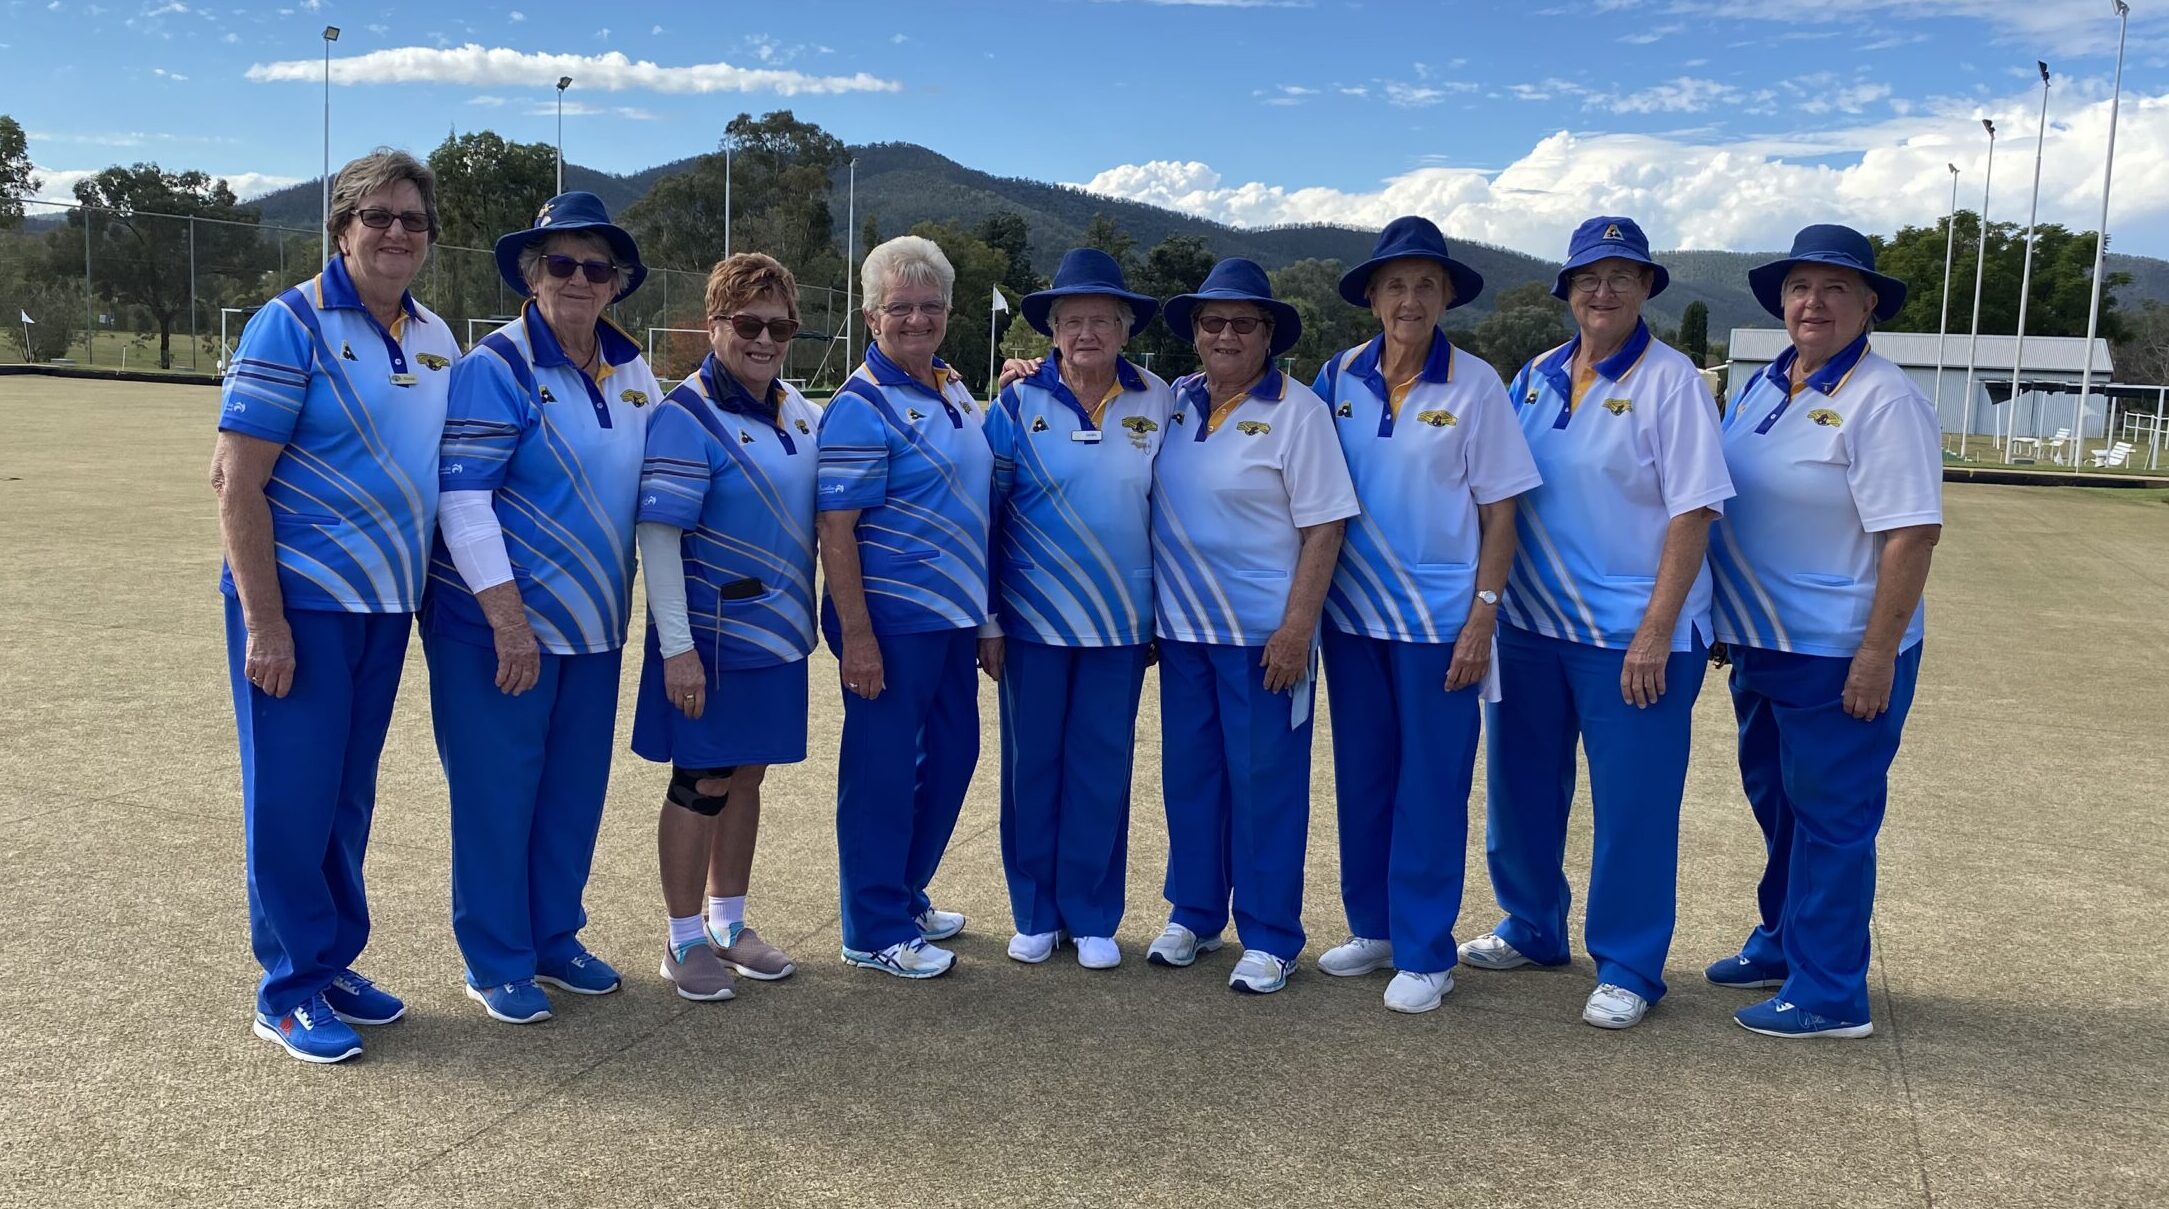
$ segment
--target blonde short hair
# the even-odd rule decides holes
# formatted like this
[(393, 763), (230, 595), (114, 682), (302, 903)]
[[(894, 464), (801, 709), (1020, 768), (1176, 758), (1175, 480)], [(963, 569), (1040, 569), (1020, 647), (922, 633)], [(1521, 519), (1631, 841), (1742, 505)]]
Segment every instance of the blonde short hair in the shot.
[(762, 253), (737, 253), (716, 263), (709, 274), (705, 289), (706, 314), (710, 317), (725, 317), (766, 296), (782, 303), (791, 319), (799, 319), (796, 282), (792, 273), (773, 257)]
[(406, 151), (380, 146), (375, 151), (351, 161), (339, 170), (332, 186), (326, 230), (335, 241), (358, 213), (362, 199), (402, 180), (411, 181), (420, 193), (429, 222), (427, 233), (430, 243), (436, 242), (440, 236), (440, 221), (436, 198), (436, 179), (431, 169)]
[(905, 235), (888, 240), (868, 253), (861, 267), (861, 285), (863, 293), (863, 309), (873, 311), (883, 304), (889, 289), (898, 284), (937, 287), (945, 302), (951, 300), (956, 271), (938, 245), (931, 240), (919, 236)]

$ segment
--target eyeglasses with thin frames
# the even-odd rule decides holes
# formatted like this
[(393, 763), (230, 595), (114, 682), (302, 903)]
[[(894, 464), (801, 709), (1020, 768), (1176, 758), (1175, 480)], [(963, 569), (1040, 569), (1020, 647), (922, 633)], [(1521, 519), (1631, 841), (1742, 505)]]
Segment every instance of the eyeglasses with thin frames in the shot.
[(355, 215), (365, 227), (378, 230), (388, 229), (396, 220), (404, 231), (411, 233), (424, 233), (430, 228), (430, 217), (426, 212), (404, 211), (396, 212), (386, 209), (373, 207), (359, 210)]
[(947, 302), (923, 302), (918, 304), (904, 303), (895, 303), (885, 304), (878, 308), (881, 314), (892, 319), (901, 319), (909, 317), (915, 313), (926, 318), (937, 318), (948, 314), (952, 309)]
[(1608, 274), (1581, 273), (1570, 276), (1568, 282), (1570, 289), (1576, 293), (1594, 294), (1600, 285), (1608, 287), (1614, 295), (1624, 295), (1640, 286), (1642, 280), (1639, 274), (1627, 272), (1616, 272)]

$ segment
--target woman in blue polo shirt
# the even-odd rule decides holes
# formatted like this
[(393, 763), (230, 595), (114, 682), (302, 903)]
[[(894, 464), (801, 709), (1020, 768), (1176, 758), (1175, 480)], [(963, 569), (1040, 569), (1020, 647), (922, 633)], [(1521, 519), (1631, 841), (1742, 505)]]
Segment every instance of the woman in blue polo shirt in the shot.
[(591, 193), (569, 192), (544, 204), (533, 228), (501, 237), (495, 255), (504, 282), (531, 299), (517, 319), (479, 341), (455, 373), (442, 444), (440, 530), (422, 617), (437, 743), (450, 787), (454, 931), (467, 965), (467, 992), (494, 1019), (525, 1024), (549, 1018), (550, 1004), (538, 981), (575, 994), (604, 995), (621, 985), (617, 972), (582, 946), (583, 897), (606, 794), (634, 563), (634, 523), (647, 417), (662, 393), (633, 339), (604, 317), (605, 308), (635, 291), (647, 275), (635, 244)]
[(1598, 976), (1581, 1018), (1600, 1028), (1631, 1028), (1665, 992), (1662, 972), (1675, 923), (1679, 816), (1689, 754), (1691, 711), (1706, 668), (1711, 587), (1704, 558), (1709, 525), (1732, 492), (1719, 443), (1717, 413), (1699, 371), (1686, 356), (1653, 339), (1639, 312), (1669, 281), (1638, 226), (1628, 218), (1592, 218), (1576, 231), (1552, 292), (1570, 304), (1577, 338), (1523, 367), (1509, 392), (1543, 482), (1517, 502), (1517, 543), (1499, 630), (1501, 700), (1486, 711), (1488, 782), (1487, 854), (1494, 890), (1505, 917), (1494, 931), (1460, 946), (1461, 961), (1487, 970), (1567, 963), (1569, 893), (1563, 863), (1578, 738), (1589, 758), (1595, 839), (1584, 935)]
[(635, 754), (674, 766), (658, 825), (658, 852), (670, 932), (661, 971), (682, 998), (724, 1000), (733, 995), (731, 971), (763, 981), (787, 977), (796, 964), (746, 924), (746, 902), (766, 766), (805, 759), (808, 709), (808, 657), (814, 642), (814, 536), (817, 410), (779, 376), (798, 324), (796, 279), (779, 262), (761, 253), (741, 253), (716, 264), (705, 286), (711, 353), (658, 407), (648, 423), (638, 530), (650, 617), (632, 738)]
[(994, 592), (997, 617), (982, 628), (982, 661), (1000, 684), (1002, 733), (1001, 848), (1017, 931), (1007, 952), (1022, 963), (1044, 962), (1067, 934), (1085, 968), (1110, 968), (1121, 961), (1114, 934), (1123, 912), (1135, 724), (1152, 637), (1150, 498), (1153, 462), (1165, 435), (1172, 395), (1164, 382), (1121, 357), (1121, 348), (1150, 322), (1159, 304), (1127, 290), (1119, 265), (1106, 252), (1083, 247), (1066, 253), (1050, 287), (1022, 299), (1023, 319), (1053, 340), (1053, 351), (1031, 375), (1002, 390), (986, 424), (994, 459)]
[(252, 1031), (304, 1062), (338, 1062), (362, 1052), (353, 1024), (386, 1024), (404, 1014), (404, 1004), (352, 969), (369, 936), (369, 919), (362, 875), (381, 753), (424, 580), (437, 496), (437, 450), (457, 345), (447, 325), (407, 293), (439, 230), (432, 172), (405, 152), (381, 151), (346, 164), (336, 177), (327, 224), (338, 253), (315, 279), (286, 290), (249, 319), (224, 384), (212, 481), (219, 500), (228, 664), (240, 745), (251, 944), (262, 967)]
[(1739, 953), (1710, 965), (1708, 981), (1727, 987), (1777, 989), (1774, 997), (1734, 1015), (1749, 1030), (1777, 1037), (1861, 1037), (1873, 1032), (1867, 984), (1877, 836), (1887, 803), (1887, 777), (1918, 682), (1924, 624), (1923, 591), (1942, 524), (1940, 433), (1933, 407), (1898, 367), (1869, 350), (1869, 332), (1903, 308), (1906, 284), (1876, 272), (1874, 249), (1864, 236), (1843, 226), (1811, 226), (1798, 233), (1790, 255), (1750, 271), (1749, 283), (1759, 303), (1784, 321), (1793, 346), (1744, 386), (1725, 420), (1723, 446), (1738, 493), (1712, 538), (1717, 637), (1729, 645), (1743, 784), (1769, 852), (1758, 894), (1761, 920)]
[(1474, 301), (1483, 288), (1482, 276), (1452, 257), (1437, 226), (1412, 215), (1387, 225), (1368, 260), (1341, 277), (1341, 296), (1378, 317), (1381, 335), (1328, 359), (1313, 388), (1329, 407), (1363, 512), (1350, 522), (1325, 607), (1324, 664), (1331, 686), (1343, 901), (1352, 936), (1317, 962), (1322, 973), (1349, 977), (1397, 966), (1383, 999), (1391, 1011), (1432, 1011), (1451, 989), (1467, 836), (1467, 808), (1477, 752), (1479, 699), (1490, 676), (1498, 605), (1514, 550), (1514, 497), (1540, 481), (1499, 375), (1486, 363), (1458, 352), (1436, 326), (1443, 311)]
[(1231, 903), (1244, 954), (1229, 977), (1232, 990), (1268, 994), (1282, 988), (1307, 940), (1300, 918), (1308, 824), (1314, 669), (1319, 620), (1348, 519), (1360, 510), (1329, 414), (1316, 395), (1272, 365), (1300, 336), (1300, 318), (1294, 307), (1273, 297), (1265, 271), (1249, 260), (1233, 258), (1217, 263), (1197, 292), (1169, 299), (1164, 313), (1171, 331), (1195, 345), (1204, 369), (1177, 382), (1165, 440), (1154, 466), (1153, 565), (1162, 693), (1163, 779), (1169, 838), (1166, 896), (1174, 910), (1147, 955), (1154, 965), (1185, 966), (1220, 946)]
[(946, 333), (955, 272), (936, 243), (907, 235), (873, 248), (860, 269), (871, 341), (866, 358), (824, 409), (818, 433), (818, 539), (824, 578), (822, 632), (839, 659), (845, 716), (839, 756), (837, 828), (844, 962), (909, 978), (932, 978), (950, 970), (956, 955), (931, 943), (958, 934), (966, 918), (934, 908), (926, 893), (955, 826), (978, 757), (977, 630), (986, 619), (991, 457), (982, 428), (984, 415), (957, 374), (935, 355)]

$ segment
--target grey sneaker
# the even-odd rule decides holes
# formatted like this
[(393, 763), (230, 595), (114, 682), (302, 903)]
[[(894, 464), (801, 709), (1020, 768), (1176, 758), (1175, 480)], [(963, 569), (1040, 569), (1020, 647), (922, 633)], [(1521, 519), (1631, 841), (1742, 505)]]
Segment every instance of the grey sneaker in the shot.
[(722, 962), (734, 968), (739, 975), (762, 981), (780, 980), (795, 972), (795, 964), (785, 952), (763, 940), (754, 929), (742, 923), (731, 925), (728, 937), (718, 933), (710, 926), (707, 933), (709, 943)]
[(692, 943), (681, 948), (667, 948), (660, 972), (662, 977), (673, 984), (678, 996), (693, 1001), (712, 1001), (727, 1000), (734, 997), (734, 978), (708, 943)]

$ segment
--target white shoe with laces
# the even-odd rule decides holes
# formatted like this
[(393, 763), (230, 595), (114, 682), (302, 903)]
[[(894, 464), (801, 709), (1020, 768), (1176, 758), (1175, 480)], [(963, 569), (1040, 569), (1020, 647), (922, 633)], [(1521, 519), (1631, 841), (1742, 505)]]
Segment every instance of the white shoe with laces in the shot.
[(1109, 969), (1119, 965), (1122, 957), (1121, 950), (1111, 937), (1081, 937), (1075, 940), (1079, 966), (1088, 969)]
[(1191, 966), (1198, 956), (1218, 950), (1223, 943), (1220, 937), (1201, 938), (1188, 928), (1171, 921), (1149, 947), (1147, 961), (1154, 965), (1179, 968)]
[(955, 954), (915, 938), (875, 952), (856, 950), (846, 947), (842, 949), (842, 959), (847, 964), (863, 968), (875, 969), (901, 978), (918, 979), (937, 977), (948, 972), (955, 964)]
[(1587, 1001), (1582, 1017), (1585, 1022), (1597, 1027), (1615, 1030), (1629, 1028), (1641, 1022), (1651, 1005), (1642, 996), (1618, 985), (1608, 983), (1599, 985)]
[(1457, 952), (1460, 961), (1471, 966), (1492, 970), (1508, 970), (1532, 964), (1532, 960), (1521, 953), (1495, 932), (1489, 932), (1459, 946)]
[(1039, 964), (1045, 962), (1061, 944), (1062, 934), (1058, 931), (1034, 934), (1016, 933), (1007, 944), (1007, 955), (1012, 959), (1025, 964)]
[(962, 913), (943, 911), (931, 907), (916, 917), (915, 922), (923, 939), (930, 942), (945, 940), (959, 934), (967, 924), (966, 916)]
[(1410, 1014), (1421, 1014), (1435, 1009), (1441, 1004), (1443, 997), (1454, 989), (1451, 971), (1424, 973), (1401, 971), (1396, 974), (1384, 993), (1384, 1005), (1388, 1010)]
[(1364, 975), (1392, 965), (1392, 945), (1388, 940), (1357, 937), (1353, 938), (1321, 955), (1316, 964), (1320, 972), (1339, 977), (1350, 977)]
[(1288, 974), (1294, 969), (1295, 961), (1282, 959), (1263, 950), (1246, 949), (1230, 976), (1229, 985), (1232, 990), (1253, 994), (1267, 994), (1276, 992), (1285, 986)]

